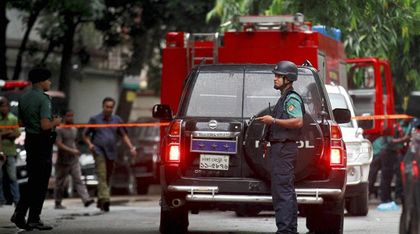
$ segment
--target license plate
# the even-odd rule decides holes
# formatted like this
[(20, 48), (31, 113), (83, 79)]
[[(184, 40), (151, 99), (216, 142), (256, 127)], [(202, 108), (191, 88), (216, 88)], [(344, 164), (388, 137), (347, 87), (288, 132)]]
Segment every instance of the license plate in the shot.
[(229, 156), (227, 155), (220, 155), (204, 154), (200, 154), (200, 164), (199, 168), (201, 169), (214, 170), (228, 170), (229, 168)]

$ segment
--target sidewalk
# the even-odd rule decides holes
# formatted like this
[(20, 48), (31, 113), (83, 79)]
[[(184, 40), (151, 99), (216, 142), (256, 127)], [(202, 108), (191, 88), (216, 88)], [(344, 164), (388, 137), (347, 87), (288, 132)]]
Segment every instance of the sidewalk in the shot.
[[(41, 219), (45, 221), (45, 223), (50, 224), (54, 224), (56, 219), (59, 217), (68, 217), (68, 215), (77, 213), (81, 216), (87, 216), (99, 214), (101, 213), (96, 206), (96, 202), (89, 207), (84, 207), (82, 202), (80, 198), (76, 197), (74, 198), (64, 198), (62, 204), (67, 208), (59, 210), (53, 208), (55, 204), (54, 199), (49, 198), (45, 200), (43, 207), (43, 211), (41, 215)], [(111, 196), (111, 212), (112, 210), (112, 206), (127, 207), (138, 206), (139, 202), (150, 201), (155, 205), (159, 203), (160, 195), (160, 189), (159, 185), (154, 185), (150, 187), (148, 195), (120, 196)], [(0, 208), (0, 233), (17, 233), (18, 230), (13, 223), (10, 222), (10, 218), (14, 211), (14, 205), (5, 205)], [(95, 196), (95, 202), (97, 199)]]

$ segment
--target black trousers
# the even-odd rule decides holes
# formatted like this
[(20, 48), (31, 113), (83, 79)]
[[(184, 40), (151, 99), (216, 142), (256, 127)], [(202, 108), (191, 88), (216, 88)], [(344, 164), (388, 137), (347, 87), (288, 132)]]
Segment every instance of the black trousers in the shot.
[(28, 182), (21, 192), (21, 198), (16, 207), (15, 211), (16, 217), (25, 217), (29, 209), (28, 222), (37, 222), (40, 220), (40, 216), (43, 205), (48, 187), (48, 183), (52, 167), (52, 146), (55, 139), (54, 135), (48, 132), (49, 133), (35, 134), (26, 133), (25, 148), (27, 155), (27, 160)]
[(297, 217), (298, 211), (297, 200), (294, 185), (294, 170), (296, 162), (297, 152), (298, 148), (296, 142), (292, 141), (287, 142), (271, 144), (270, 155), (272, 168), (271, 183), (271, 188), (277, 228), (277, 233), (297, 233)]
[(391, 193), (391, 182), (394, 174), (395, 168), (395, 164), (397, 163), (398, 159), (397, 157), (398, 155), (396, 151), (387, 151), (380, 155), (381, 163), (381, 174), (380, 195), (380, 199), (382, 203), (389, 202), (393, 201), (392, 200)]
[(368, 175), (369, 187), (369, 194), (376, 194), (377, 196), (377, 191), (375, 188), (375, 181), (376, 183), (378, 173), (381, 168), (381, 153), (378, 153), (378, 155), (375, 155), (370, 165), (369, 176)]

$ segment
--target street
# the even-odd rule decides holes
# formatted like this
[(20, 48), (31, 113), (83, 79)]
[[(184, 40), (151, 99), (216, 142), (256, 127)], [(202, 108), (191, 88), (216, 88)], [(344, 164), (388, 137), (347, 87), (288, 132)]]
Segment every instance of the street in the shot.
[[(42, 217), (45, 223), (52, 225), (55, 228), (51, 231), (43, 231), (42, 233), (69, 233), (73, 234), (86, 233), (159, 233), (159, 216), (160, 214), (158, 188), (154, 187), (149, 195), (145, 196), (113, 196), (111, 210), (109, 213), (102, 213), (93, 205), (88, 208), (84, 208), (80, 200), (76, 198), (66, 199), (62, 203), (68, 208), (64, 210), (54, 210), (54, 200), (49, 199), (45, 201)], [(273, 212), (263, 212), (256, 217), (248, 218), (239, 218), (232, 212), (206, 211), (208, 212), (201, 212), (197, 215), (190, 214), (190, 218), (189, 233), (275, 233), (275, 228), (274, 217)], [(344, 233), (368, 233), (373, 234), (378, 233), (398, 233), (399, 218), (401, 210), (382, 212), (376, 210), (377, 201), (370, 201), (370, 209), (367, 217), (357, 217), (345, 216), (344, 229)], [(13, 210), (13, 206), (4, 206), (0, 208), (0, 233), (4, 234), (19, 233), (29, 233), (25, 231), (19, 231), (9, 220)], [(307, 233), (304, 218), (299, 217), (298, 222), (298, 229), (299, 233)], [(40, 231), (32, 231), (31, 233), (41, 233)]]

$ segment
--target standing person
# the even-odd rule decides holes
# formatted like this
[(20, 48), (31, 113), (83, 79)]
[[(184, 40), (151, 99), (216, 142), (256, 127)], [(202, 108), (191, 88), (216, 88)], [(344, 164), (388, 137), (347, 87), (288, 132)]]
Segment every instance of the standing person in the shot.
[[(19, 228), (29, 230), (35, 229), (44, 230), (49, 230), (53, 227), (43, 224), (40, 217), (48, 186), (48, 181), (51, 173), (52, 163), (52, 148), (55, 141), (55, 133), (54, 128), (61, 123), (61, 118), (53, 117), (51, 111), (51, 101), (49, 96), (43, 92), (50, 90), (51, 84), (50, 78), (52, 73), (44, 68), (34, 68), (28, 73), (28, 78), (32, 83), (32, 89), (22, 95), (19, 100), (18, 115), (19, 124), (25, 127), (25, 148), (27, 156), (26, 163), (28, 174), (28, 184), (23, 190), (21, 196), (11, 220)], [(25, 217), (29, 209), (28, 219), (26, 223)]]
[(297, 233), (297, 211), (298, 213), (297, 201), (294, 186), (294, 172), (298, 148), (296, 142), (300, 135), (300, 130), (303, 125), (303, 115), (305, 112), (302, 99), (299, 94), (294, 91), (292, 86), (293, 82), (297, 80), (298, 71), (296, 65), (289, 61), (280, 61), (275, 67), (273, 71), (274, 75), (274, 88), (281, 91), (281, 96), (275, 107), (273, 116), (265, 115), (256, 119), (270, 126), (268, 138), (271, 144), (270, 157), (272, 167), (271, 184), (272, 193), (277, 229), (277, 233)]
[[(129, 149), (133, 157), (137, 154), (136, 149), (132, 144), (128, 136), (125, 128), (119, 127), (107, 127), (103, 128), (86, 128), (83, 134), (84, 139), (89, 149), (94, 156), (95, 162), (95, 166), (98, 179), (98, 196), (97, 207), (103, 211), (108, 212), (110, 204), (110, 197), (109, 180), (112, 174), (114, 165), (114, 161), (117, 157), (116, 143), (117, 141), (117, 135), (119, 135)], [(102, 105), (103, 111), (100, 113), (90, 118), (89, 124), (118, 124), (123, 122), (121, 118), (117, 115), (113, 115), (113, 111), (115, 106), (115, 100), (109, 97), (103, 99)]]
[(399, 120), (401, 121), (397, 122), (397, 127), (395, 131), (397, 131), (399, 137), (405, 137), (406, 139), (407, 140), (397, 145), (397, 163), (394, 164), (394, 172), (396, 177), (395, 186), (395, 201), (400, 204), (404, 201), (404, 195), (403, 191), (402, 178), (400, 169), (400, 165), (408, 149), (408, 144), (410, 140), (412, 127), (411, 120), (411, 119), (406, 118), (408, 119)]
[[(79, 162), (80, 151), (77, 149), (76, 145), (77, 129), (73, 127), (69, 128), (57, 128), (57, 135), (56, 144), (58, 148), (57, 160), (55, 164), (56, 182), (54, 191), (55, 205), (55, 209), (65, 209), (65, 207), (61, 204), (66, 180), (69, 174), (70, 175), (77, 192), (81, 198), (84, 205), (86, 207), (90, 206), (94, 201), (89, 195), (86, 187), (83, 183), (81, 179), (81, 168)], [(64, 117), (63, 121), (66, 125), (74, 123), (74, 112), (71, 110), (65, 110)]]
[[(2, 168), (6, 160), (6, 156), (2, 150), (2, 146), (0, 143), (0, 171), (1, 173), (1, 168)], [(1, 207), (6, 203), (3, 192), (3, 185), (1, 184), (0, 187), (0, 197), (4, 197), (2, 198), (3, 200), (1, 201), (0, 199), (0, 207)], [(0, 180), (3, 180), (2, 176), (1, 178), (0, 176)], [(2, 140), (0, 134), (0, 141)], [(1, 181), (0, 184), (1, 183), (2, 183)]]
[(378, 195), (378, 193), (375, 187), (375, 184), (377, 179), (377, 175), (379, 171), (381, 168), (381, 155), (386, 152), (387, 145), (386, 136), (381, 136), (379, 137), (373, 141), (372, 145), (373, 151), (373, 158), (371, 162), (370, 167), (368, 178), (369, 184), (369, 196), (370, 198), (371, 194), (375, 196), (376, 198)]
[(380, 196), (381, 204), (378, 205), (378, 209), (381, 210), (395, 209), (397, 207), (396, 203), (392, 200), (391, 193), (391, 182), (394, 174), (395, 166), (398, 162), (399, 152), (402, 146), (402, 143), (409, 141), (410, 137), (408, 135), (402, 136), (398, 130), (397, 125), (392, 126), (396, 129), (394, 135), (389, 135), (384, 138), (386, 146), (385, 148), (379, 156), (381, 161), (381, 175), (380, 192)]
[[(0, 129), (0, 141), (2, 149), (2, 153), (5, 157), (4, 158), (3, 165), (0, 169), (0, 205), (5, 204), (5, 199), (3, 191), (3, 174), (7, 172), (8, 178), (10, 191), (12, 198), (13, 203), (16, 205), (20, 198), (19, 187), (17, 182), (16, 169), (16, 164), (17, 156), (16, 147), (14, 141), (16, 138), (20, 136), (20, 132), (18, 128), (11, 129), (4, 128), (6, 129)], [(18, 126), (18, 121), (15, 115), (13, 115), (10, 111), (9, 101), (4, 97), (0, 97), (0, 126)]]

